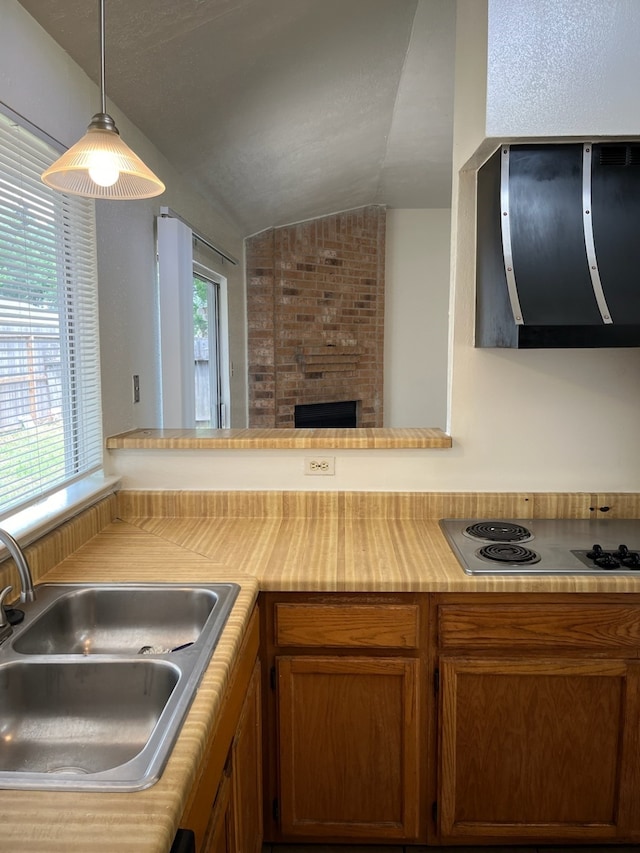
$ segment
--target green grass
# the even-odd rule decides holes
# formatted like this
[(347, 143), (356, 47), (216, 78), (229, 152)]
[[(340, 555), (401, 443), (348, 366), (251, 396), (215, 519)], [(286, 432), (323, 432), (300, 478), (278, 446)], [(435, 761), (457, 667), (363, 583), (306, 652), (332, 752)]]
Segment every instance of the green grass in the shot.
[(0, 504), (7, 502), (14, 503), (17, 498), (27, 495), (44, 480), (50, 482), (62, 477), (65, 471), (65, 453), (62, 421), (24, 427), (0, 435)]

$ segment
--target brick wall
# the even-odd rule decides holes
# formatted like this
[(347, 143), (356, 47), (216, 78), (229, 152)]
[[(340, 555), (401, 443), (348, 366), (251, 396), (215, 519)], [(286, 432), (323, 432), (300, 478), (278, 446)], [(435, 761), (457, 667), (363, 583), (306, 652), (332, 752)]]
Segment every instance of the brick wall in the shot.
[(382, 427), (384, 302), (385, 208), (371, 206), (263, 232), (246, 240), (248, 352), (249, 427), (294, 427), (294, 405), (358, 399), (358, 427)]

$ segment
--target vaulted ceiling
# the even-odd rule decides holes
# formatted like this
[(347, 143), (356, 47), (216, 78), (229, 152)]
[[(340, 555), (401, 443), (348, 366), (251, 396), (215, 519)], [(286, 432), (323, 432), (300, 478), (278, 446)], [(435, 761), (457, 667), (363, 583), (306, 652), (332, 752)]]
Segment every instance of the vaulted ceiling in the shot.
[[(455, 8), (455, 0), (106, 0), (107, 95), (214, 207), (248, 235), (263, 229), (368, 204), (382, 204), (398, 208), (448, 207), (450, 203)], [(98, 0), (20, 0), (21, 4), (97, 83), (99, 72)]]

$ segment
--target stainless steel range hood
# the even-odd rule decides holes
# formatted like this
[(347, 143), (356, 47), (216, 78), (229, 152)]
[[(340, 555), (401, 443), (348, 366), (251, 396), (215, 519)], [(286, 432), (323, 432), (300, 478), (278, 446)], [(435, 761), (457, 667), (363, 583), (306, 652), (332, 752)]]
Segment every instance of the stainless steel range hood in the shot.
[(503, 145), (478, 172), (476, 330), (476, 347), (548, 348), (640, 346), (640, 142)]

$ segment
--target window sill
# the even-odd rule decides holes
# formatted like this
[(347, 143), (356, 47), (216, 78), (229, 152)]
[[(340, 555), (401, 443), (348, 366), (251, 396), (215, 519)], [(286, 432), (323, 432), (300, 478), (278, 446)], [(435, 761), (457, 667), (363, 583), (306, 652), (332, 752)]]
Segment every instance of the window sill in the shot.
[(61, 524), (108, 495), (116, 491), (120, 482), (119, 478), (99, 472), (88, 476), (60, 490), (40, 501), (1, 520), (0, 526), (6, 530), (25, 547), (37, 539), (50, 532)]

